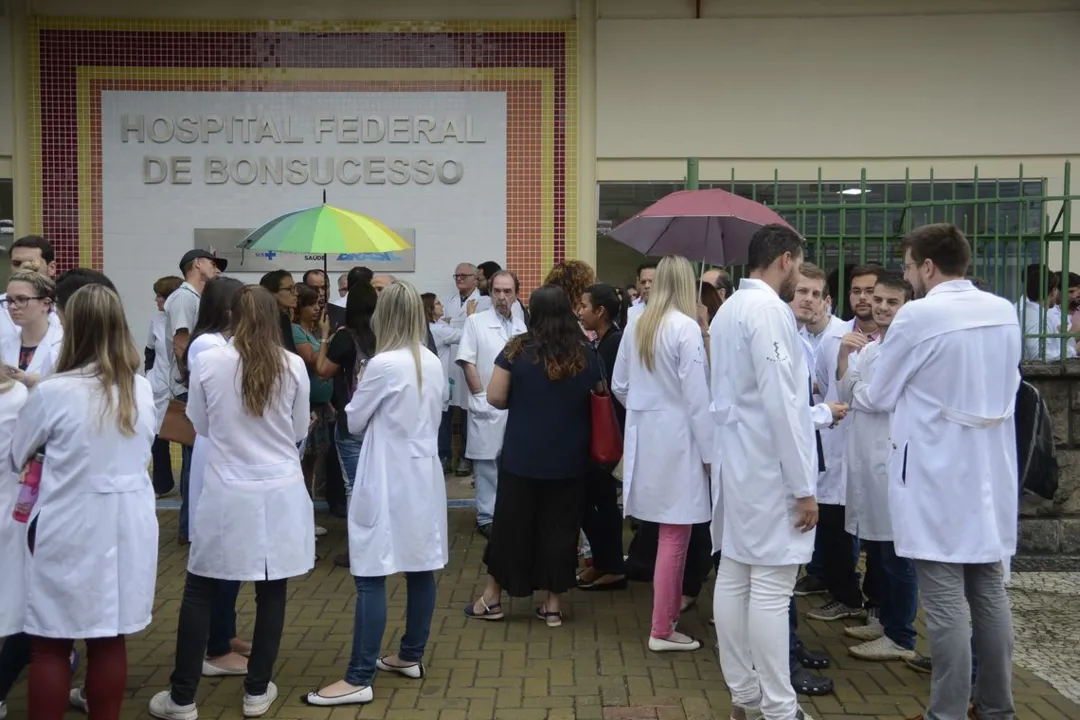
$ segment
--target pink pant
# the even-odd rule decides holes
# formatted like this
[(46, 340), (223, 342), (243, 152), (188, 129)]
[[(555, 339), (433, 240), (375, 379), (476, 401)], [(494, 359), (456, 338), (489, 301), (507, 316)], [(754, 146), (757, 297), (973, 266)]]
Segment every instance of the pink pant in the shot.
[(653, 605), (651, 637), (662, 639), (668, 638), (672, 633), (680, 615), (682, 596), (682, 585), (688, 547), (692, 529), (692, 525), (677, 525), (660, 523), (658, 545), (653, 578)]

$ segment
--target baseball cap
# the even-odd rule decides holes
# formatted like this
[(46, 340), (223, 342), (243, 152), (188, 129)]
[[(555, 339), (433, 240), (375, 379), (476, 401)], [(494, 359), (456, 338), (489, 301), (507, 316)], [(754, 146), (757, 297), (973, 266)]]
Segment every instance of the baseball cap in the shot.
[(204, 258), (212, 260), (222, 273), (226, 270), (228, 262), (226, 259), (217, 257), (213, 252), (203, 249), (193, 249), (185, 253), (181, 259), (179, 265), (182, 273), (185, 267), (196, 260)]

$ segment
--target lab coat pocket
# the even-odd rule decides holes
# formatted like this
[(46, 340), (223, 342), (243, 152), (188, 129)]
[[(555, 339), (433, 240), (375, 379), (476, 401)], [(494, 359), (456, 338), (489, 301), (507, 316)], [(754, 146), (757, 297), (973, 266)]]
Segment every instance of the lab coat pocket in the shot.
[(906, 485), (907, 477), (907, 472), (908, 454), (909, 446), (906, 442), (903, 448), (901, 471), (900, 472), (900, 477), (902, 484)]
[(381, 515), (382, 501), (382, 484), (375, 480), (365, 481), (358, 477), (349, 502), (349, 518), (351, 522), (362, 528), (371, 528), (376, 526)]
[(486, 401), (486, 392), (475, 394), (470, 394), (468, 400), (468, 412), (474, 415), (478, 418), (483, 419), (488, 418), (494, 412), (494, 408)]
[(136, 492), (151, 487), (150, 477), (145, 473), (134, 473), (124, 475), (92, 476), (87, 479), (87, 491), (97, 494), (114, 494)]

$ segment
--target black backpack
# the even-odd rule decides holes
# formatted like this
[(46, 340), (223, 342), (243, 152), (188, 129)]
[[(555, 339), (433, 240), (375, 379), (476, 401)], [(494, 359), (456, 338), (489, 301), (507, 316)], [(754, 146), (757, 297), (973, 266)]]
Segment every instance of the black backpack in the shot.
[(1030, 383), (1022, 381), (1018, 392), (1014, 417), (1017, 445), (1019, 492), (1027, 491), (1047, 500), (1053, 500), (1059, 485), (1059, 471), (1050, 413), (1040, 392)]

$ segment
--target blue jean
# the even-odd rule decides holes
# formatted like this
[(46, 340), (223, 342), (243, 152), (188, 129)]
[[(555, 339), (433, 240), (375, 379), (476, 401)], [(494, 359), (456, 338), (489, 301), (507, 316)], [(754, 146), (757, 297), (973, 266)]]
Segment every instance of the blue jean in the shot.
[(438, 442), (438, 451), (440, 460), (451, 460), (453, 456), (453, 422), (455, 414), (459, 419), (461, 440), (462, 443), (460, 455), (463, 460), (467, 435), (467, 410), (451, 405), (442, 415), (439, 429)]
[(335, 442), (338, 457), (341, 468), (347, 503), (351, 495), (357, 471), (362, 442), (360, 436), (353, 435), (349, 432), (347, 420), (341, 416), (335, 426)]
[(223, 656), (231, 653), (231, 640), (237, 636), (236, 623), (236, 604), (241, 585), (239, 581), (218, 580), (216, 594), (212, 600), (206, 657), (214, 658)]
[(475, 483), (475, 495), (477, 516), (476, 521), (478, 526), (483, 526), (492, 523), (495, 506), (498, 475), (498, 460), (473, 460)]
[[(351, 685), (361, 687), (370, 686), (375, 673), (387, 620), (385, 577), (357, 577), (355, 579), (357, 594), (352, 652), (344, 680)], [(406, 600), (406, 627), (401, 639), (398, 655), (403, 663), (421, 662), (429, 636), (436, 598), (436, 587), (434, 571), (406, 572), (407, 595)]]
[(905, 649), (914, 649), (916, 637), (914, 623), (918, 608), (918, 587), (913, 560), (896, 556), (894, 543), (886, 541), (863, 541), (867, 554), (867, 579), (873, 581), (876, 587), (866, 594), (874, 599), (880, 610), (880, 619), (886, 636)]

